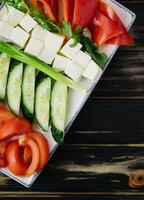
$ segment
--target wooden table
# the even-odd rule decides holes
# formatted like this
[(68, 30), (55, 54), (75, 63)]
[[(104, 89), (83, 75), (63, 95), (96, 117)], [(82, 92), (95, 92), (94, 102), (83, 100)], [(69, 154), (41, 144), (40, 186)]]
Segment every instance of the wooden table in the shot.
[(25, 188), (19, 184), (4, 175), (0, 174), (0, 198), (26, 199), (64, 199), (68, 200), (93, 199), (144, 199), (144, 187), (139, 187), (133, 188), (129, 186), (129, 175), (136, 172), (144, 169), (144, 0), (119, 0), (119, 2), (126, 6), (137, 14), (137, 19), (132, 29), (135, 39), (135, 45), (131, 47), (124, 47), (120, 48), (105, 73), (103, 77), (89, 99), (66, 137), (64, 145), (59, 148), (47, 167), (40, 176), (35, 183), (30, 189)]

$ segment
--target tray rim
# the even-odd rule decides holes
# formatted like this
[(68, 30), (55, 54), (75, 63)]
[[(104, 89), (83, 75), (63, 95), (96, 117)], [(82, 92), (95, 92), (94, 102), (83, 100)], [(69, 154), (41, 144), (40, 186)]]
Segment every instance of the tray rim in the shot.
[[(83, 100), (78, 110), (69, 123), (65, 130), (65, 135), (67, 134), (74, 121), (75, 121), (81, 110), (87, 101), (94, 89), (98, 83), (99, 81), (98, 82), (93, 84), (89, 91), (89, 93)], [(9, 177), (20, 184), (26, 187), (26, 188), (30, 188), (36, 180), (40, 174), (43, 170), (39, 172), (36, 173), (32, 179), (30, 184), (26, 184), (22, 181), (12, 175), (8, 174), (4, 169), (0, 169), (0, 172)], [(133, 24), (136, 18), (136, 14), (132, 11), (120, 3), (115, 0), (109, 0), (127, 12), (132, 16), (132, 19), (130, 23), (127, 28), (127, 30), (129, 30)], [(108, 66), (118, 49), (119, 47), (120, 46), (116, 46), (114, 50), (108, 59), (106, 63), (103, 71), (101, 76), (99, 80), (100, 80)], [(59, 145), (57, 142), (56, 144), (52, 150), (50, 155), (49, 160), (50, 160), (53, 155), (58, 147)], [(1, 5), (0, 3), (0, 10), (1, 10), (4, 4), (3, 2)]]

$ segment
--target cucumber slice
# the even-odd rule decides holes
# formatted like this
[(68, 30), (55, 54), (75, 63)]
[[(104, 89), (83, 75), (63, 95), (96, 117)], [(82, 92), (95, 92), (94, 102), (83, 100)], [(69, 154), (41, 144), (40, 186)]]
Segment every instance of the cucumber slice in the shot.
[(38, 76), (36, 86), (37, 84), (36, 89), (35, 106), (35, 116), (37, 121), (40, 126), (44, 131), (48, 131), (49, 125), (49, 119), (50, 105), (50, 101), (51, 83), (51, 77), (50, 79), (47, 75), (40, 73)]
[(10, 62), (10, 58), (7, 54), (3, 53), (0, 55), (0, 101), (4, 100), (6, 95), (6, 91), (7, 79), (9, 70)]
[(62, 144), (64, 140), (65, 121), (66, 117), (67, 98), (67, 87), (63, 84), (57, 81), (56, 81), (53, 87), (51, 97), (51, 119), (52, 121), (51, 128), (54, 139), (59, 143)]
[(8, 79), (7, 88), (7, 98), (8, 104), (11, 110), (14, 114), (18, 116), (20, 112), (21, 95), (22, 76), (23, 72), (23, 63), (18, 62), (14, 62), (11, 67)]
[(23, 115), (31, 121), (33, 121), (34, 115), (34, 109), (35, 87), (36, 75), (36, 71), (34, 67), (27, 65), (24, 68), (23, 78), (22, 89), (22, 107)]

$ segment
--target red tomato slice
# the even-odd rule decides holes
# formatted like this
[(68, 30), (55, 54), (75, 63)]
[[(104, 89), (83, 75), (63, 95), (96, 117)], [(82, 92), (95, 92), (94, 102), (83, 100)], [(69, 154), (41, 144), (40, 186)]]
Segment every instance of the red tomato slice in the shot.
[(40, 158), (40, 154), (38, 146), (36, 142), (32, 139), (28, 137), (23, 137), (25, 138), (20, 138), (19, 141), (19, 145), (22, 146), (26, 146), (30, 147), (32, 156), (30, 165), (28, 167), (25, 172), (25, 173), (26, 176), (30, 176), (36, 172), (39, 162)]
[(26, 163), (30, 163), (31, 162), (32, 154), (31, 148), (28, 146), (27, 145), (24, 149), (23, 155), (23, 159), (24, 159)]
[(7, 166), (10, 171), (15, 175), (20, 176), (24, 176), (27, 169), (27, 165), (26, 163), (23, 159), (23, 148), (20, 148), (18, 141), (18, 140), (14, 141), (13, 141), (8, 144), (6, 151), (6, 159), (8, 164)]
[(36, 11), (42, 12), (42, 10), (41, 6), (38, 1), (39, 0), (26, 0), (26, 3), (31, 6), (35, 8)]
[(36, 10), (37, 6), (37, 0), (26, 0), (26, 3), (31, 6), (33, 6)]
[[(8, 144), (6, 151), (6, 159), (8, 164), (7, 165), (8, 169), (15, 175), (20, 176), (30, 176), (36, 172), (39, 162), (39, 150), (38, 146), (36, 142), (30, 138), (26, 137), (22, 138), (18, 139), (20, 140), (13, 141)], [(27, 148), (27, 151), (30, 147), (31, 153), (31, 160), (27, 160), (27, 163), (24, 159), (24, 148)]]
[(8, 111), (6, 104), (1, 102), (0, 105), (0, 111), (3, 110)]
[(37, 144), (39, 148), (40, 156), (40, 158), (38, 168), (39, 170), (45, 168), (43, 167), (47, 164), (49, 156), (49, 146), (47, 141), (45, 137), (40, 133), (36, 132), (33, 132), (29, 134), (25, 137), (29, 137), (34, 140)]
[(55, 16), (52, 10), (50, 0), (39, 0), (39, 1), (42, 5), (42, 7), (46, 16), (53, 22), (56, 22), (57, 21)]
[(5, 155), (6, 151), (7, 143), (3, 141), (1, 141), (0, 144), (0, 167), (5, 167), (6, 165)]
[(114, 22), (110, 19), (104, 15), (99, 11), (97, 9), (95, 16), (95, 17), (91, 26), (91, 30), (93, 39), (98, 46), (100, 46), (104, 44), (104, 43), (110, 39), (119, 35), (122, 33), (121, 29), (118, 25), (117, 27), (117, 23)]
[(0, 128), (0, 140), (2, 140), (10, 138), (10, 137), (18, 135), (27, 133), (32, 132), (32, 126), (29, 121), (23, 118), (19, 117), (20, 118), (15, 118), (8, 121)]
[(99, 1), (98, 8), (98, 10), (102, 12), (105, 16), (109, 18), (113, 21), (119, 22), (120, 18), (118, 16), (111, 7), (107, 4), (101, 1)]
[(83, 28), (89, 26), (91, 22), (95, 15), (97, 7), (98, 0), (76, 0), (74, 5), (73, 22), (73, 27), (79, 26)]
[(74, 4), (74, 0), (63, 0), (64, 14), (64, 20), (68, 22), (71, 22), (73, 16)]
[(14, 119), (15, 117), (12, 113), (8, 111), (5, 105), (1, 105), (0, 103), (0, 128), (8, 121)]
[(61, 22), (64, 18), (64, 13), (63, 0), (58, 0), (58, 21)]
[(123, 34), (117, 37), (115, 37), (110, 39), (106, 42), (107, 44), (122, 45), (132, 45), (134, 42), (133, 38), (128, 32), (123, 29)]
[(58, 1), (60, 0), (50, 0), (50, 4), (54, 15), (58, 20)]
[(107, 41), (108, 44), (123, 45), (129, 45), (133, 43), (133, 39), (131, 35), (129, 34), (119, 17), (112, 8), (108, 5), (101, 1), (99, 3), (99, 10), (107, 17), (112, 20), (112, 21), (117, 23), (117, 27), (118, 25), (121, 29), (121, 34), (119, 36), (115, 37), (112, 38)]
[(60, 22), (63, 20), (65, 20), (67, 22), (71, 22), (72, 20), (73, 13), (74, 7), (74, 0), (59, 0), (58, 3), (58, 18)]

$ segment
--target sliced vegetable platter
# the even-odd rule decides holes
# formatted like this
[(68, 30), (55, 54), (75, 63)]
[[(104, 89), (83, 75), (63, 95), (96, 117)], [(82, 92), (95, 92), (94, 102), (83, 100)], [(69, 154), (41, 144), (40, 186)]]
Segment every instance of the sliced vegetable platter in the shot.
[(65, 135), (77, 116), (92, 91), (96, 85), (111, 59), (120, 45), (131, 45), (133, 42), (133, 38), (128, 32), (135, 19), (135, 14), (114, 0), (50, 0), (26, 0), (0, 0), (1, 4), (0, 11), (0, 108), (0, 171), (25, 186), (30, 187), (36, 179), (51, 157), (59, 144), (63, 143)]

